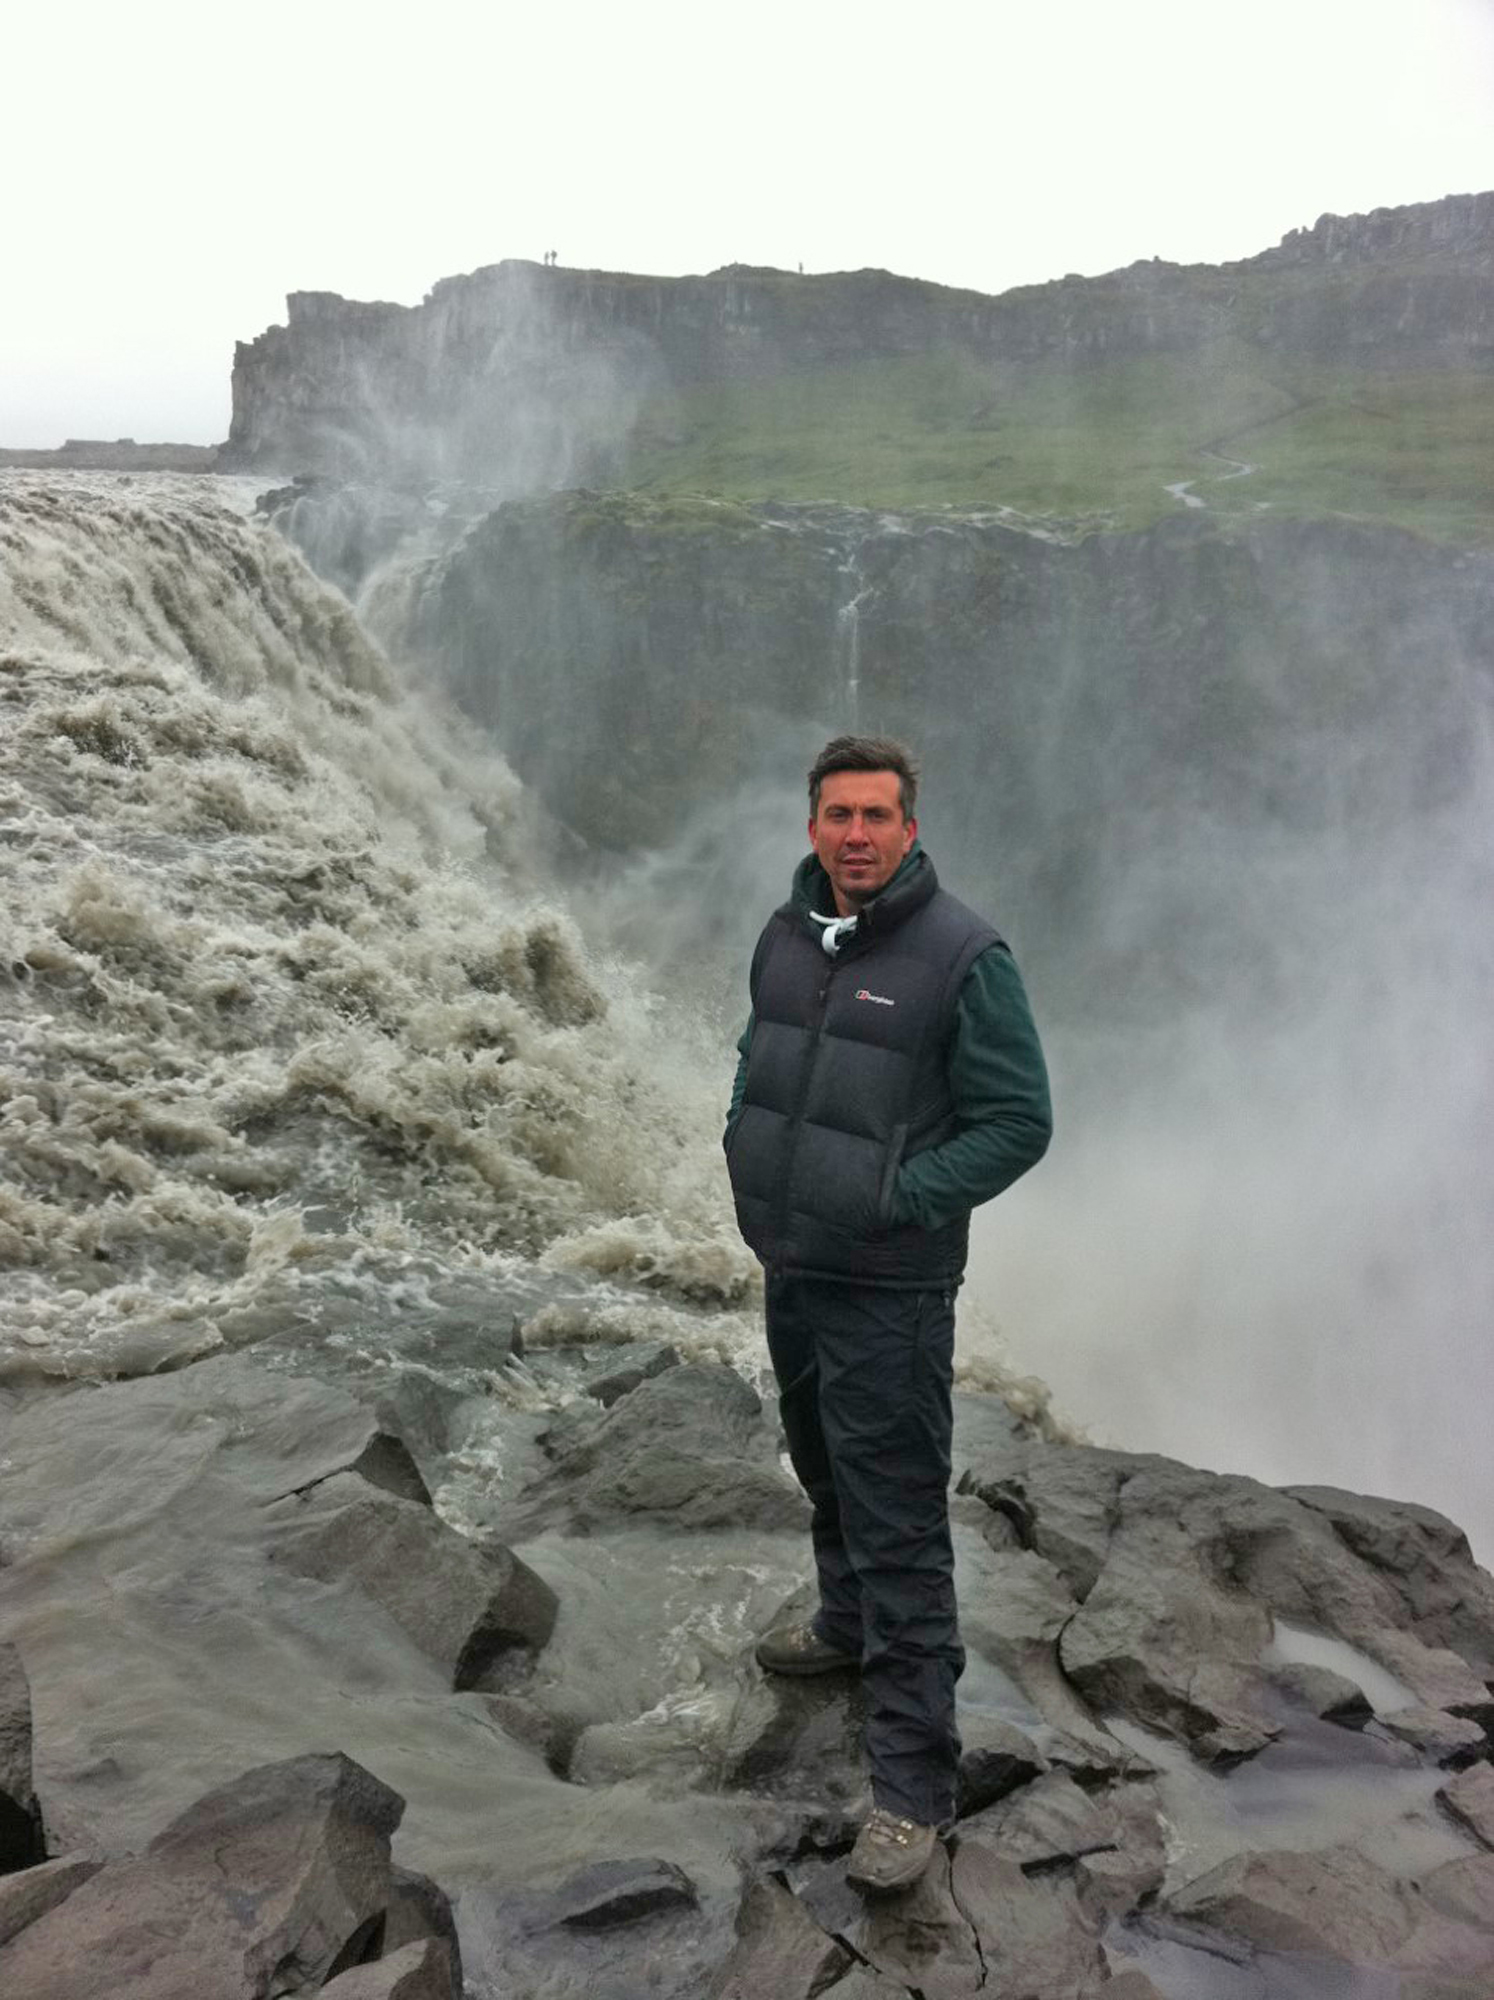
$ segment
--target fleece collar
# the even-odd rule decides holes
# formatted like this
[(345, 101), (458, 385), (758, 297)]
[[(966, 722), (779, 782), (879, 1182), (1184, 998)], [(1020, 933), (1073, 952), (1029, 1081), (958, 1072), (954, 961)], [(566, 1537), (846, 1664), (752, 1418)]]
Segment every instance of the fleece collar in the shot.
[[(930, 899), (939, 887), (933, 863), (916, 839), (883, 891), (860, 911), (853, 931), (842, 933), (838, 949), (844, 949), (887, 934)], [(814, 921), (815, 916), (836, 918), (835, 900), (829, 878), (813, 851), (803, 858), (794, 872), (791, 897), (784, 909), (821, 939), (824, 923)]]

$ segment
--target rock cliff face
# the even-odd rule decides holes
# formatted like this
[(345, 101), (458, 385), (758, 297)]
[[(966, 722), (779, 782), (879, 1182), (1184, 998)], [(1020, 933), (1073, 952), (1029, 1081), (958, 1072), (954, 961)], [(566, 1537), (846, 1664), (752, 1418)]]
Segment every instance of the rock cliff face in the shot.
[(1241, 933), (1230, 893), (1254, 864), (1235, 834), (1308, 847), (1417, 823), (1470, 793), (1493, 682), (1494, 558), (1440, 549), (1408, 534), (1345, 523), (1266, 522), (1231, 531), (1196, 513), (1142, 534), (1095, 536), (1067, 545), (976, 517), (908, 517), (575, 493), (494, 509), (424, 573), (406, 643), (433, 663), (464, 709), (493, 729), (519, 774), (587, 842), (613, 851), (667, 846), (700, 808), (797, 767), (800, 750), (841, 726), (885, 727), (920, 744), (944, 805), (928, 828), (941, 858), (971, 879), (998, 867), (1008, 920), (1018, 931), (1094, 938), (1115, 896), (1162, 853), (1197, 858), (1207, 829), (1213, 890), (1160, 898), (1124, 945), (1140, 969)]
[(1359, 217), (1327, 217), (1259, 257), (1219, 268), (1142, 263), (1097, 279), (1070, 278), (993, 297), (871, 271), (813, 276), (731, 266), (703, 277), (661, 278), (548, 268), (513, 260), (439, 282), (419, 307), (352, 302), (324, 293), (291, 294), (286, 326), (271, 328), (235, 352), (232, 426), (223, 469), (273, 469), (371, 476), (486, 478), (507, 496), (603, 478), (643, 398), (661, 388), (955, 347), (993, 363), (1084, 362), (1186, 350), (1224, 336), (1331, 362), (1370, 349), (1388, 365), (1486, 363), (1494, 356), (1494, 193)]

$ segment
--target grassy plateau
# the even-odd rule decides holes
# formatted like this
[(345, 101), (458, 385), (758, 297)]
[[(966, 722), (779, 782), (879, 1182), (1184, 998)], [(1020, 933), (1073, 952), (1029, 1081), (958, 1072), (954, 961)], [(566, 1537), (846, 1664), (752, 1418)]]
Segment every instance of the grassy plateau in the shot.
[(1083, 367), (996, 366), (955, 350), (717, 384), (659, 398), (644, 409), (621, 473), (623, 483), (657, 495), (698, 493), (742, 501), (831, 502), (900, 510), (1002, 510), (1067, 533), (1144, 528), (1197, 503), (1221, 516), (1345, 517), (1399, 525), (1435, 540), (1471, 545), (1494, 544), (1494, 374), (1325, 367), (1284, 360), (1239, 340), (1222, 339), (1177, 357), (1154, 356)]

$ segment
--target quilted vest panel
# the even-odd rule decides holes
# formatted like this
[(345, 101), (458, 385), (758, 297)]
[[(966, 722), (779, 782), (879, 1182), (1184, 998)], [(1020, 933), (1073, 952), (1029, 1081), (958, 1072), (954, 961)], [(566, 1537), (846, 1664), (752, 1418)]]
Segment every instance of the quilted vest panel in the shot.
[(755, 953), (752, 981), (754, 1023), (742, 1108), (728, 1144), (728, 1163), (741, 1234), (768, 1267), (905, 1288), (952, 1284), (963, 1272), (968, 1244), (968, 1214), (934, 1231), (887, 1220), (898, 1164), (957, 1130), (945, 1064), (960, 987), (974, 957), (1000, 939), (988, 924), (938, 887), (931, 865), (922, 874), (913, 908), (878, 910), (884, 920), (830, 959), (803, 916), (787, 904), (771, 917)]

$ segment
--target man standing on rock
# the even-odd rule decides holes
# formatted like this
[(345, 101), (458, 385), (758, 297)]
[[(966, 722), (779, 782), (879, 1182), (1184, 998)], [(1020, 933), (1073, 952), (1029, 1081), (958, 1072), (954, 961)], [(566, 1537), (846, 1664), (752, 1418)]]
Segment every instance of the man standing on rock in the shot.
[(757, 1658), (767, 1670), (796, 1676), (861, 1667), (868, 1702), (866, 1741), (874, 1805), (851, 1854), (847, 1878), (869, 1892), (898, 1890), (919, 1879), (954, 1812), (958, 1756), (954, 1689), (965, 1659), (958, 1635), (948, 1510), (954, 1298), (966, 1261), (970, 1210), (1004, 1190), (1043, 1155), (1052, 1130), (1046, 1067), (1012, 954), (992, 926), (942, 890), (916, 835), (916, 765), (891, 739), (839, 736), (825, 746), (809, 775), (810, 852), (796, 869), (790, 899), (770, 917), (751, 962), (751, 1001), (725, 1141), (740, 1230), (765, 1267), (767, 1336), (792, 1463), (810, 1500), (820, 1606), (809, 1624), (777, 1628), (758, 1643)]

